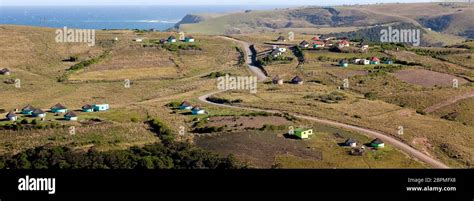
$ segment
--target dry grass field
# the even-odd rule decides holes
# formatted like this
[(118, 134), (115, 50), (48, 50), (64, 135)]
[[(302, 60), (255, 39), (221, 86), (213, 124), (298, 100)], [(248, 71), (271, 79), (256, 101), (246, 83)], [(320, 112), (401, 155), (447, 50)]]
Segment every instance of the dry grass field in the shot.
[[(79, 122), (66, 122), (60, 117), (48, 112), (44, 122), (24, 115), (19, 118), (28, 120), (25, 129), (16, 130), (6, 129), (7, 121), (0, 121), (0, 154), (14, 153), (30, 148), (49, 144), (56, 145), (71, 145), (79, 149), (95, 147), (101, 150), (120, 149), (159, 141), (146, 122), (150, 119), (159, 119), (177, 133), (184, 127), (187, 134), (194, 131), (195, 125), (206, 120), (208, 126), (227, 127), (216, 135), (189, 138), (188, 140), (203, 148), (223, 154), (231, 153), (257, 167), (310, 168), (425, 168), (425, 165), (411, 158), (389, 145), (384, 150), (370, 150), (363, 156), (349, 156), (347, 148), (337, 145), (347, 138), (354, 138), (363, 144), (372, 140), (362, 134), (308, 122), (254, 113), (239, 109), (231, 109), (202, 103), (197, 97), (216, 90), (216, 78), (206, 76), (217, 72), (240, 76), (251, 76), (247, 68), (238, 64), (240, 56), (235, 44), (220, 37), (196, 34), (195, 49), (186, 49), (190, 45), (179, 42), (182, 48), (175, 49), (157, 44), (157, 40), (179, 34), (171, 32), (97, 31), (98, 44), (92, 48), (82, 44), (67, 44), (54, 42), (54, 29), (2, 25), (0, 29), (0, 53), (0, 66), (10, 68), (13, 73), (8, 76), (0, 75), (0, 108), (5, 112), (20, 109), (28, 104), (46, 110), (58, 102), (79, 114)], [(453, 167), (472, 167), (474, 149), (472, 145), (474, 130), (471, 111), (466, 108), (472, 107), (472, 99), (460, 101), (429, 114), (421, 113), (424, 109), (453, 97), (471, 92), (474, 87), (468, 80), (462, 81), (457, 89), (445, 85), (449, 79), (462, 76), (469, 78), (473, 72), (472, 68), (458, 64), (463, 60), (447, 60), (419, 55), (411, 51), (387, 52), (375, 48), (367, 53), (338, 53), (325, 50), (317, 51), (305, 51), (306, 62), (300, 68), (294, 54), (289, 50), (284, 56), (293, 58), (292, 62), (271, 64), (265, 67), (271, 77), (278, 75), (287, 82), (283, 85), (274, 85), (267, 81), (258, 84), (258, 94), (250, 94), (246, 91), (229, 91), (215, 96), (229, 100), (242, 100), (237, 105), (268, 109), (314, 116), (381, 131), (398, 139)], [(421, 65), (351, 65), (347, 68), (338, 67), (336, 62), (342, 59), (373, 57), (394, 57), (400, 61), (422, 62)], [(271, 48), (271, 42), (286, 31), (267, 34), (242, 34), (234, 37), (254, 44), (259, 52)], [(278, 127), (290, 125), (312, 127), (317, 134), (309, 140), (288, 139), (284, 135), (286, 130)], [(205, 115), (190, 115), (188, 111), (181, 111), (170, 108), (168, 103), (179, 103), (185, 100), (202, 107), (209, 113)], [(108, 103), (112, 108), (105, 112), (84, 113), (79, 111), (82, 105)], [(98, 58), (98, 62), (76, 71), (65, 71), (71, 67)], [(309, 41), (312, 36), (298, 33), (295, 40), (287, 44), (294, 45), (304, 39)], [(302, 86), (288, 83), (296, 74), (304, 79)], [(21, 79), (21, 87), (6, 83), (10, 79)], [(449, 120), (443, 117), (454, 111), (461, 113), (455, 118)], [(404, 135), (397, 135), (398, 126), (404, 126)], [(345, 78), (349, 80), (349, 88), (341, 89)], [(76, 128), (75, 136), (69, 134), (70, 125)], [(77, 61), (63, 61), (73, 56), (78, 57)], [(269, 130), (264, 129), (266, 123), (276, 127)], [(132, 41), (136, 37), (144, 38), (143, 42)], [(124, 86), (124, 80), (130, 80), (130, 87)], [(16, 46), (8, 45), (15, 40)], [(415, 79), (421, 75), (425, 79)]]
[[(471, 123), (472, 117), (469, 107), (470, 99), (464, 100), (442, 109), (434, 114), (426, 114), (421, 111), (427, 108), (457, 96), (472, 92), (474, 85), (462, 77), (468, 78), (473, 71), (466, 67), (427, 56), (423, 56), (409, 52), (391, 52), (387, 54), (376, 49), (366, 53), (336, 53), (323, 50), (319, 51), (305, 51), (306, 63), (298, 69), (295, 64), (272, 64), (265, 67), (271, 76), (278, 75), (287, 82), (283, 85), (274, 85), (268, 82), (258, 85), (258, 94), (250, 94), (240, 91), (227, 92), (215, 96), (230, 100), (243, 100), (235, 105), (269, 109), (277, 109), (283, 112), (303, 114), (324, 118), (377, 130), (393, 136), (422, 151), (428, 155), (437, 158), (451, 166), (458, 167), (471, 167), (474, 159), (473, 154), (474, 148), (471, 144), (473, 138), (474, 128)], [(375, 56), (380, 58), (393, 56), (398, 60), (405, 59), (422, 63), (422, 66), (401, 64), (399, 68), (393, 68), (388, 65), (378, 65), (387, 67), (377, 71), (373, 64), (367, 66), (350, 64), (348, 68), (342, 68), (337, 65), (338, 59), (365, 58)], [(305, 82), (301, 85), (290, 84), (289, 81), (296, 75), (301, 76)], [(441, 117), (453, 111), (459, 113), (456, 120), (447, 120)], [(338, 90), (346, 77), (349, 82), (349, 88)], [(459, 79), (459, 88), (452, 88), (452, 81), (455, 78)], [(294, 161), (295, 156), (288, 156), (280, 159)], [(398, 130), (401, 125), (404, 129), (403, 135), (398, 135)], [(317, 166), (312, 162), (305, 161), (308, 167)], [(318, 60), (321, 55), (330, 58), (323, 61)], [(262, 37), (262, 41), (266, 41), (269, 37)], [(293, 164), (286, 160), (285, 164)], [(253, 41), (260, 41), (254, 37)]]

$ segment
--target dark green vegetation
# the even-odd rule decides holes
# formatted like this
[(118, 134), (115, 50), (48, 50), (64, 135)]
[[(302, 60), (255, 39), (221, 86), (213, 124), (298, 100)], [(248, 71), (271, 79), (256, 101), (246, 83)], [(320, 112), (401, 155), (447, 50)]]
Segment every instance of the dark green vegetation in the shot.
[(160, 144), (147, 145), (143, 147), (133, 147), (127, 150), (118, 150), (105, 152), (101, 152), (91, 149), (87, 152), (81, 151), (75, 151), (67, 147), (40, 147), (32, 149), (10, 156), (4, 156), (0, 158), (0, 169), (173, 169), (217, 169), (240, 168), (233, 157), (222, 158), (209, 152), (196, 148), (189, 144), (175, 142), (165, 146)]
[(224, 158), (220, 157), (216, 154), (205, 151), (185, 142), (178, 142), (174, 140), (174, 135), (168, 127), (157, 119), (148, 122), (153, 130), (163, 142), (144, 146), (145, 147), (133, 147), (127, 150), (117, 150), (102, 152), (96, 150), (92, 148), (87, 151), (76, 151), (68, 147), (39, 147), (34, 149), (30, 149), (15, 155), (4, 156), (0, 157), (0, 169), (230, 169), (243, 168), (235, 160), (232, 154)]
[(332, 92), (328, 94), (323, 94), (317, 95), (319, 94), (313, 94), (305, 96), (304, 98), (308, 99), (312, 99), (326, 103), (337, 103), (346, 99), (346, 95), (343, 94), (343, 93), (335, 91)]
[(293, 59), (292, 57), (288, 57), (282, 56), (281, 55), (276, 57), (273, 57), (271, 54), (267, 55), (267, 56), (257, 60), (257, 65), (261, 66), (265, 66), (277, 63), (281, 64), (290, 63)]
[[(104, 51), (102, 54), (96, 57), (82, 61), (76, 64), (67, 69), (65, 73), (57, 77), (57, 81), (60, 82), (64, 82), (68, 80), (70, 74), (80, 70), (82, 70), (94, 64), (97, 64), (108, 56), (110, 52), (108, 51)], [(62, 61), (74, 62), (78, 60), (78, 57), (76, 56), (72, 56), (67, 59)]]
[[(353, 41), (363, 41), (364, 43), (373, 44), (384, 44), (380, 42), (380, 40), (381, 34), (380, 34), (383, 29), (387, 30), (389, 26), (375, 26), (377, 27), (373, 27), (361, 29), (356, 31), (336, 33), (332, 33), (322, 36), (325, 37), (348, 38), (349, 38)], [(409, 30), (418, 29), (423, 30), (422, 27), (416, 26), (412, 24), (408, 23), (399, 23), (394, 25), (389, 25), (394, 29), (398, 29), (400, 30), (405, 29)], [(423, 40), (423, 37), (421, 37), (421, 45), (425, 46), (426, 45), (436, 45), (441, 46), (441, 44), (429, 44), (428, 41)], [(425, 31), (421, 31), (421, 35), (422, 35), (426, 33)]]

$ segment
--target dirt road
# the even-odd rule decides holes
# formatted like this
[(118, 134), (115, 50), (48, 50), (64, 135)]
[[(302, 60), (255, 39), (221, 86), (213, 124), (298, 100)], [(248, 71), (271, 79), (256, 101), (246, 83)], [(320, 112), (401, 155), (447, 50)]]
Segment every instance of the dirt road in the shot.
[[(390, 136), (377, 131), (357, 126), (334, 121), (305, 115), (297, 114), (291, 114), (298, 118), (304, 119), (336, 127), (348, 129), (366, 134), (367, 135), (374, 138), (378, 138), (400, 150), (405, 153), (435, 168), (449, 168), (448, 166), (437, 160), (432, 158), (425, 154), (417, 150), (409, 145)], [(207, 98), (211, 96), (225, 91), (221, 91), (212, 92), (199, 97), (199, 100), (205, 103), (217, 106), (230, 108), (248, 110), (260, 112), (277, 113), (282, 113), (277, 110), (269, 110), (256, 108), (246, 107), (242, 107), (229, 105), (216, 103), (208, 101)], [(264, 78), (266, 76), (255, 66), (256, 70), (251, 70), (254, 68), (249, 60), (249, 55), (247, 58), (247, 63), (250, 69), (256, 76)], [(238, 42), (246, 47), (247, 54), (250, 55), (250, 51), (249, 44), (245, 42), (230, 38), (226, 37), (225, 38)]]
[(247, 42), (224, 36), (219, 36), (222, 38), (228, 40), (230, 40), (241, 45), (244, 48), (246, 56), (245, 60), (248, 66), (250, 71), (256, 76), (258, 81), (262, 81), (266, 79), (267, 77), (262, 71), (259, 67), (255, 66), (252, 59), (253, 55), (251, 50), (250, 48), (251, 44)]

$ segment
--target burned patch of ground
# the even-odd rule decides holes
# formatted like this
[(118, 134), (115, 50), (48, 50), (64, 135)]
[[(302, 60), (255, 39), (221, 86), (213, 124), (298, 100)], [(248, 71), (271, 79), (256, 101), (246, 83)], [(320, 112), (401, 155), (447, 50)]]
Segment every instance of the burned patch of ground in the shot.
[(281, 134), (276, 134), (272, 132), (258, 132), (254, 131), (252, 132), (240, 132), (224, 134), (218, 137), (214, 136), (199, 137), (195, 139), (196, 145), (210, 151), (224, 155), (233, 154), (239, 159), (247, 162), (256, 167), (265, 168), (271, 167), (275, 163), (275, 159), (277, 156), (286, 154), (299, 157), (304, 159), (315, 160), (322, 160), (322, 156), (321, 151), (309, 148), (304, 141), (284, 138)]

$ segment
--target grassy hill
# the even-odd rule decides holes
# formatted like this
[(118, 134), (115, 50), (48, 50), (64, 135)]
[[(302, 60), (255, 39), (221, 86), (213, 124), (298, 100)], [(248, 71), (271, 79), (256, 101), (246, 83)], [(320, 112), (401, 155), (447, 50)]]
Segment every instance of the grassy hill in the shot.
[(322, 7), (305, 7), (282, 9), (278, 9), (267, 11), (250, 11), (242, 13), (236, 13), (219, 16), (210, 17), (206, 16), (200, 17), (194, 16), (194, 19), (200, 20), (184, 20), (177, 25), (180, 30), (193, 33), (216, 34), (232, 34), (249, 33), (266, 31), (271, 32), (290, 29), (304, 29), (309, 33), (319, 33), (317, 28), (332, 27), (366, 27), (387, 24), (395, 22), (402, 23), (407, 23), (423, 27), (436, 33), (431, 34), (430, 38), (444, 38), (438, 40), (443, 41), (447, 36), (441, 37), (436, 34), (464, 36), (472, 38), (474, 27), (474, 4), (462, 3), (425, 3), (403, 4), (395, 4), (358, 5), (352, 6)]

